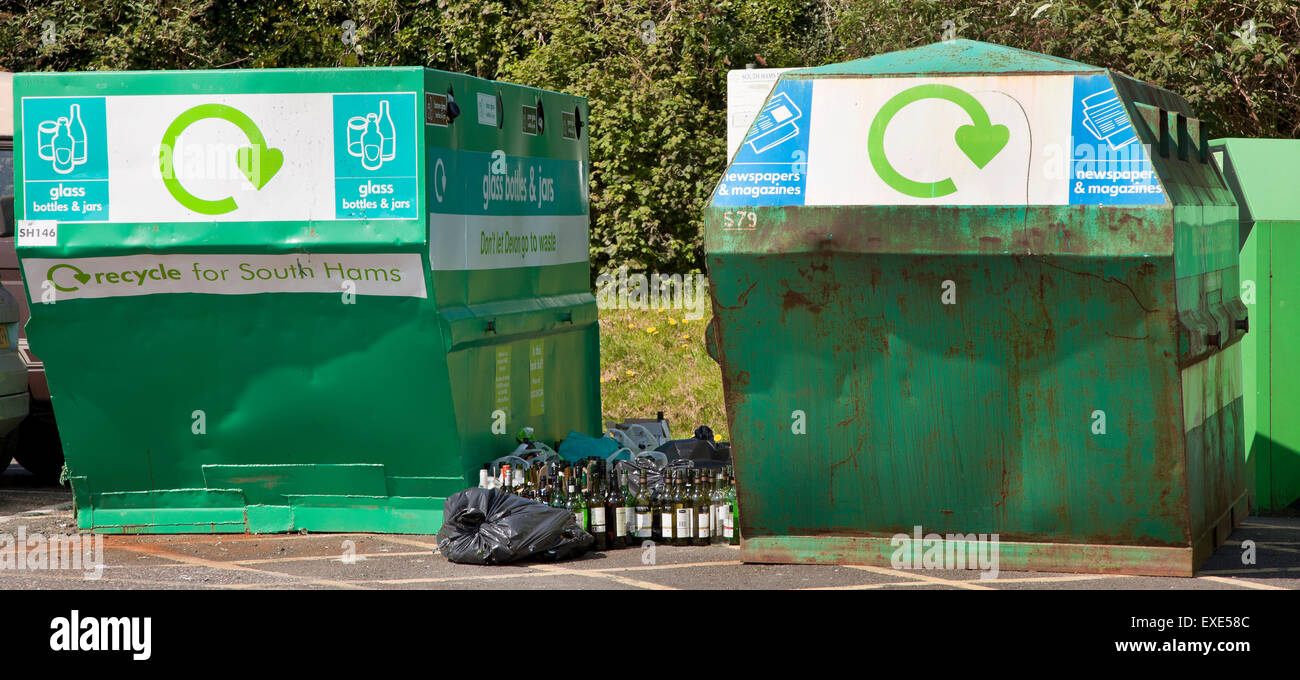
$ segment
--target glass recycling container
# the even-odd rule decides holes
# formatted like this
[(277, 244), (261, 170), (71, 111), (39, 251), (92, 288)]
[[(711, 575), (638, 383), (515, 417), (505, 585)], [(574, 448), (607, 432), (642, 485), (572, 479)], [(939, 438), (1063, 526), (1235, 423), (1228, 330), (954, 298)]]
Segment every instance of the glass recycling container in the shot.
[(474, 483), (480, 465), (513, 449), (513, 433), (526, 424), (543, 440), (600, 431), (597, 312), (589, 281), (587, 103), (578, 97), (422, 68), (331, 69), (18, 74), (15, 83), (17, 246), (32, 308), (29, 341), (45, 362), (80, 528), (104, 532), (219, 532), (356, 531), (433, 534), (440, 528), (445, 497)]

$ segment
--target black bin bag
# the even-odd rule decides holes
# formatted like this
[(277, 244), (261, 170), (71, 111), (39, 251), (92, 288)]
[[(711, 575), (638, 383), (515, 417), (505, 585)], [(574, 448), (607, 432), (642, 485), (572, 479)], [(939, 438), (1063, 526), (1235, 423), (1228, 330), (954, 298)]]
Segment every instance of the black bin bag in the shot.
[(572, 512), (561, 508), (555, 508), (496, 489), (470, 488), (448, 497), (444, 504), (444, 522), (437, 535), (439, 551), (451, 562), (483, 565), (504, 564), (527, 559), (556, 560), (579, 556), (588, 550), (594, 540), (591, 534), (578, 527)]

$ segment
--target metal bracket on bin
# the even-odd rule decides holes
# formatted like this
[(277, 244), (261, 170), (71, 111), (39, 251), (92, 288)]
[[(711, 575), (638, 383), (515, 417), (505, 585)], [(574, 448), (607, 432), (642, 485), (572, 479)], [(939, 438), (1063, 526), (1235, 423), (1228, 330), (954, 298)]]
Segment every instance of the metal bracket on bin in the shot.
[(1226, 303), (1226, 307), (1230, 318), (1232, 322), (1232, 329), (1244, 333), (1249, 332), (1249, 314), (1248, 309), (1244, 303), (1239, 299), (1234, 298)]
[(1208, 347), (1207, 336), (1212, 332), (1217, 332), (1206, 315), (1197, 310), (1188, 310), (1179, 312), (1179, 345), (1180, 355), (1184, 360), (1198, 357), (1206, 353)]

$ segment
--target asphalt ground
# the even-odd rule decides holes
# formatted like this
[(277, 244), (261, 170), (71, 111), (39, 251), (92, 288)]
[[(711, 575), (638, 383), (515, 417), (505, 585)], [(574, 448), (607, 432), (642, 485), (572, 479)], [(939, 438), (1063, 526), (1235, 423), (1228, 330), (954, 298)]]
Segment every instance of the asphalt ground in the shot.
[[(162, 590), (215, 589), (439, 589), (451, 590), (544, 589), (636, 590), (712, 589), (733, 590), (791, 589), (1104, 590), (1259, 590), (1300, 589), (1300, 517), (1248, 517), (1194, 578), (1152, 577), (1001, 571), (996, 579), (982, 579), (978, 571), (902, 570), (868, 566), (742, 564), (738, 549), (732, 546), (635, 548), (595, 553), (560, 563), (532, 563), (487, 567), (453, 564), (437, 553), (433, 535), (327, 534), (103, 536), (104, 567), (99, 570), (23, 570), (0, 568), (0, 589), (139, 589)], [(76, 533), (69, 490), (41, 484), (14, 462), (0, 478), (0, 534), (56, 536)], [(1243, 541), (1254, 541), (1255, 564), (1243, 564)]]

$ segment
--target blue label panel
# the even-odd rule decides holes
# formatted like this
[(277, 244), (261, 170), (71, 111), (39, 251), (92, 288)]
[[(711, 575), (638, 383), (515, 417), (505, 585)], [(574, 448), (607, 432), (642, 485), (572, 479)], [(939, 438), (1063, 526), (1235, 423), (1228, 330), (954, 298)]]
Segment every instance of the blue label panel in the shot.
[(429, 192), (430, 212), (444, 214), (487, 215), (581, 215), (587, 212), (588, 202), (585, 190), (587, 177), (582, 164), (575, 160), (507, 155), (502, 151), (493, 152), (461, 151), (429, 146), (427, 164), (430, 181)]
[(759, 112), (744, 141), (718, 185), (712, 203), (718, 206), (773, 206), (804, 205), (811, 110), (812, 80), (779, 80), (764, 106)]
[(108, 219), (108, 166), (105, 103), (104, 97), (50, 97), (22, 99), (23, 145), (24, 215), (26, 219), (68, 221), (102, 221)]
[(1072, 110), (1072, 145), (1069, 194), (1069, 203), (1073, 205), (1142, 205), (1165, 204), (1166, 197), (1123, 103), (1106, 74), (1074, 76)]
[(416, 113), (416, 95), (412, 93), (382, 93), (378, 94), (338, 94), (333, 96), (334, 156), (336, 217), (340, 219), (380, 218), (415, 219), (420, 217), (419, 198)]

